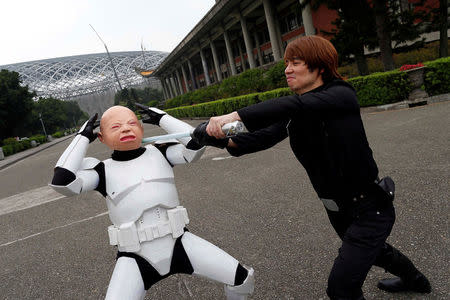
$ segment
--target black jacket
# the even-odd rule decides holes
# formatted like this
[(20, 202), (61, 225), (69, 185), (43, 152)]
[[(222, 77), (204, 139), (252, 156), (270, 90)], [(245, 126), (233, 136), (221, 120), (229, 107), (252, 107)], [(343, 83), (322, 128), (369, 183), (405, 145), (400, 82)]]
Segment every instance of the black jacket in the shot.
[(302, 95), (288, 96), (270, 100), (238, 110), (238, 114), (251, 133), (231, 138), (239, 147), (235, 149), (228, 148), (229, 153), (236, 156), (269, 148), (289, 135), (291, 147), (296, 157), (305, 168), (316, 192), (322, 198), (338, 199), (351, 197), (365, 190), (378, 176), (378, 170), (368, 143), (362, 121), (355, 91), (351, 85), (341, 80), (334, 80)]

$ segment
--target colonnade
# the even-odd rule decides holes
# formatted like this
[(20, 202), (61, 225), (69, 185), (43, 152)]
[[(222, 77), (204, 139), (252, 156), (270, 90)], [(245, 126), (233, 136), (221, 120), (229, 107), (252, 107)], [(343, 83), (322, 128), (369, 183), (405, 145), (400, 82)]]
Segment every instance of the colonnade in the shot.
[[(192, 55), (169, 69), (159, 76), (163, 89), (164, 97), (167, 99), (181, 95), (189, 91), (197, 89), (199, 87), (196, 81), (193, 66), (191, 61), (194, 55)], [(275, 61), (279, 61), (283, 55), (283, 48), (280, 30), (275, 18), (275, 10), (270, 0), (262, 0), (266, 22), (270, 40), (272, 54)], [(254, 48), (256, 47), (256, 55), (261, 65), (263, 60), (260, 42), (256, 32), (253, 33), (256, 45), (254, 45), (248, 27), (248, 23), (247, 19), (240, 11), (236, 11), (235, 15), (240, 23), (248, 62), (250, 69), (256, 68), (257, 65), (254, 53)], [(199, 45), (197, 54), (200, 56), (203, 74), (207, 86), (211, 85), (212, 81), (210, 76), (208, 62), (204, 53), (210, 49), (212, 56), (215, 73), (216, 81), (220, 83), (223, 79), (219, 59), (214, 39), (209, 38), (209, 48), (203, 48)], [(228, 69), (232, 76), (238, 74), (229, 33), (222, 25), (222, 36), (225, 43), (226, 54)], [(302, 15), (303, 25), (305, 29), (305, 35), (315, 35), (315, 30), (312, 18), (310, 5), (307, 5), (302, 11)], [(241, 60), (241, 66), (246, 70), (243, 53), (239, 42), (238, 47)], [(297, 0), (301, 3), (306, 0)], [(186, 64), (189, 72), (186, 72)], [(191, 81), (191, 86), (187, 83)], [(182, 77), (184, 84), (183, 88)]]

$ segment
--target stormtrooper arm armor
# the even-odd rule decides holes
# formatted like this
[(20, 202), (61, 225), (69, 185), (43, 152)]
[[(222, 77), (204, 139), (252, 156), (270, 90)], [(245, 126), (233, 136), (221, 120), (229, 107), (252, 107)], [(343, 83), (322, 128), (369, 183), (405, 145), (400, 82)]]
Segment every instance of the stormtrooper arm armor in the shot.
[(79, 133), (74, 139), (69, 146), (63, 153), (57, 162), (54, 171), (54, 176), (51, 184), (49, 184), (54, 190), (64, 195), (69, 196), (79, 194), (96, 188), (99, 182), (99, 177), (97, 172), (93, 168), (100, 162), (96, 159), (92, 158), (84, 158), (89, 144), (89, 139)]
[(206, 147), (202, 147), (197, 145), (196, 143), (192, 142), (185, 146), (181, 144), (177, 144), (169, 146), (166, 151), (166, 157), (169, 162), (173, 165), (175, 165), (195, 162), (199, 159), (204, 152)]
[[(156, 108), (150, 108), (151, 110), (156, 112), (160, 114), (163, 114), (159, 121), (158, 125), (168, 133), (171, 134), (176, 133), (193, 131), (194, 129), (192, 126), (167, 114), (164, 112)], [(191, 139), (191, 137), (186, 137), (178, 139), (182, 144), (186, 146), (188, 144)]]
[[(205, 148), (193, 141), (191, 137), (186, 137), (178, 139), (181, 144), (172, 145), (167, 148), (166, 152), (166, 156), (169, 162), (174, 165), (189, 163), (197, 161), (205, 151)], [(195, 129), (192, 126), (182, 121), (175, 118), (156, 108), (151, 107), (150, 110), (157, 114), (161, 115), (159, 120), (158, 125), (168, 133), (170, 134), (174, 133), (185, 132), (193, 131)]]

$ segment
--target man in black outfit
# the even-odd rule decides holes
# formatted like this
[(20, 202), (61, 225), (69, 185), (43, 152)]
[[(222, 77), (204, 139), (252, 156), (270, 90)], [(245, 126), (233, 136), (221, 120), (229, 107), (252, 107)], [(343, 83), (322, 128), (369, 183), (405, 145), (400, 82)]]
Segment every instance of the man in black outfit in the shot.
[[(392, 201), (394, 197), (394, 182), (388, 177), (379, 180), (377, 167), (367, 140), (361, 117), (355, 90), (349, 83), (345, 82), (337, 71), (338, 62), (336, 50), (330, 42), (318, 36), (304, 36), (290, 43), (286, 49), (285, 56), (287, 84), (297, 95), (273, 99), (244, 108), (227, 115), (211, 118), (209, 122), (199, 125), (194, 132), (195, 139), (201, 144), (225, 148), (233, 155), (237, 156), (266, 149), (274, 145), (289, 136), (291, 147), (296, 157), (306, 170), (314, 188), (325, 207), (330, 221), (343, 243), (329, 275), (327, 293), (331, 299), (364, 299), (362, 285), (372, 265), (378, 266), (399, 277), (381, 280), (378, 284), (379, 289), (391, 292), (408, 291), (428, 293), (432, 290), (426, 276), (419, 272), (408, 258), (386, 242), (395, 221), (395, 213)], [(221, 130), (222, 125), (240, 119), (250, 132), (226, 140)]]

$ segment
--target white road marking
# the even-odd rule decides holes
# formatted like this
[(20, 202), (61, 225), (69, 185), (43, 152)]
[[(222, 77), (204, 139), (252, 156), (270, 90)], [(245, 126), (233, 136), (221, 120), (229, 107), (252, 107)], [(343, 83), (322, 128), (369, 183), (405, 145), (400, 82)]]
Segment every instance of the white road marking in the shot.
[(227, 156), (225, 157), (216, 157), (212, 158), (213, 161), (222, 160), (228, 159), (233, 157), (231, 156)]
[(80, 223), (91, 220), (95, 218), (103, 216), (107, 214), (108, 214), (108, 212), (104, 212), (91, 217), (90, 217), (80, 220), (72, 222), (68, 224), (59, 226), (40, 232), (21, 238), (0, 245), (0, 248), (6, 246), (35, 237), (52, 231), (63, 228), (68, 227), (72, 225)]
[(58, 193), (48, 186), (41, 187), (5, 198), (0, 199), (0, 215), (22, 210), (43, 204), (49, 202), (55, 201), (65, 197), (67, 197)]

